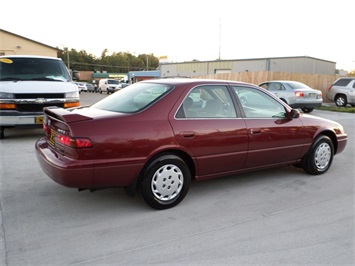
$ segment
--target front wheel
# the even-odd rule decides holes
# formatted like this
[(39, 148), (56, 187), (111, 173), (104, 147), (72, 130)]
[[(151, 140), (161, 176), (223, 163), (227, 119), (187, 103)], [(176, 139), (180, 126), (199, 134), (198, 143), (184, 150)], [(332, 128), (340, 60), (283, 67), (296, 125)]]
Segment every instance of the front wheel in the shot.
[(311, 147), (308, 153), (303, 160), (303, 169), (308, 173), (313, 175), (317, 175), (325, 173), (330, 167), (333, 159), (334, 153), (334, 149), (333, 144), (329, 137), (325, 136), (319, 136), (315, 141)]
[(191, 174), (189, 169), (185, 162), (178, 156), (171, 154), (165, 154), (153, 160), (147, 167), (143, 174), (141, 185), (142, 196), (148, 205), (155, 209), (161, 210), (173, 207), (180, 203), (186, 195), (189, 189), (191, 181)]

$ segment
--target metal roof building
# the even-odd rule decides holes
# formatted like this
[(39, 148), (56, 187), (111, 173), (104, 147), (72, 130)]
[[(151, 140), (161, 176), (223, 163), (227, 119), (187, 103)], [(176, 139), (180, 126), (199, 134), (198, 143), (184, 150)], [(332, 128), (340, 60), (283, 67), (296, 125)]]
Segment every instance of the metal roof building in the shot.
[(178, 76), (189, 76), (187, 77), (225, 73), (251, 72), (266, 71), (277, 72), (300, 73), (330, 75), (334, 75), (336, 71), (336, 62), (305, 56), (299, 56), (295, 57), (285, 57), (263, 58), (246, 59), (226, 60), (204, 61), (196, 61), (177, 63), (161, 63), (159, 67), (161, 77)]

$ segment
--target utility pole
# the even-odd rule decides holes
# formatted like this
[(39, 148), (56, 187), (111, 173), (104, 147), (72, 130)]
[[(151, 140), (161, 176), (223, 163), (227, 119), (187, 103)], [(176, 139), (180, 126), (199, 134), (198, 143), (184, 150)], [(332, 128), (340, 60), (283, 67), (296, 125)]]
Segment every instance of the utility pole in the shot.
[(70, 71), (70, 66), (69, 53), (69, 49), (67, 46), (67, 66)]
[(221, 19), (220, 17), (219, 26), (219, 54), (218, 58), (220, 61), (221, 57)]
[(149, 70), (148, 57), (147, 53), (146, 55), (146, 59), (147, 63), (146, 61), (147, 72)]

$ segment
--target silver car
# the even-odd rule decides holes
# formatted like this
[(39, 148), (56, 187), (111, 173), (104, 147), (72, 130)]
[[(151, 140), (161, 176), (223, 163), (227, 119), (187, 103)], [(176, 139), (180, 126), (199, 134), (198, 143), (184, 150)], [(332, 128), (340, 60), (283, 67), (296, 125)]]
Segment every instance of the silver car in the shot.
[(338, 78), (330, 87), (327, 96), (328, 99), (335, 102), (336, 105), (340, 107), (344, 107), (348, 104), (349, 104), (353, 107), (355, 107), (355, 78)]
[(322, 92), (314, 89), (300, 82), (295, 81), (283, 80), (277, 80), (273, 81), (269, 81), (259, 84), (259, 86), (269, 91), (273, 94), (278, 97), (286, 103), (293, 108), (300, 108), (304, 113), (308, 113), (313, 112), (314, 108), (322, 106), (323, 100), (322, 96)]

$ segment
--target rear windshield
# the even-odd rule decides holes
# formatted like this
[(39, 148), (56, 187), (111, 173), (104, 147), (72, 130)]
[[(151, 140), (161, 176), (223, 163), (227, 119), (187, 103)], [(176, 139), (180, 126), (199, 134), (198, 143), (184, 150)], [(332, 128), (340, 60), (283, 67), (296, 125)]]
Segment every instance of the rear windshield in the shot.
[(136, 83), (116, 92), (93, 105), (90, 107), (94, 108), (110, 111), (126, 113), (132, 113), (140, 111), (148, 107), (161, 98), (173, 89), (173, 86), (164, 84), (146, 83)]
[(29, 80), (50, 81), (70, 81), (71, 77), (63, 61), (59, 60), (43, 58), (8, 58), (2, 57), (4, 58), (0, 58), (0, 81), (25, 81)]

